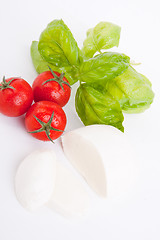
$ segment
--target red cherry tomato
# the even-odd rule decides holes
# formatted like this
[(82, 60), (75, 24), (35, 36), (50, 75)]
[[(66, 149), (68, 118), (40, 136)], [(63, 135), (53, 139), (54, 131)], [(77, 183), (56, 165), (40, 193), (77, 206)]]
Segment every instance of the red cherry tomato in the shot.
[(3, 76), (3, 80), (0, 84), (0, 112), (5, 115), (12, 117), (16, 117), (21, 115), (25, 113), (29, 108), (32, 103), (33, 99), (33, 94), (31, 86), (23, 79), (21, 78), (13, 78), (5, 79)]
[(25, 119), (25, 125), (28, 132), (34, 137), (40, 140), (47, 141), (52, 141), (60, 137), (64, 130), (66, 125), (66, 116), (62, 108), (57, 104), (52, 102), (46, 101), (39, 101), (32, 105), (26, 114)]
[(34, 81), (32, 87), (33, 88), (34, 100), (35, 102), (45, 100), (54, 102), (58, 104), (62, 107), (69, 101), (71, 90), (68, 80), (65, 78), (63, 73), (60, 74), (60, 73), (52, 71), (49, 67), (50, 71), (46, 71), (38, 75), (36, 79)]

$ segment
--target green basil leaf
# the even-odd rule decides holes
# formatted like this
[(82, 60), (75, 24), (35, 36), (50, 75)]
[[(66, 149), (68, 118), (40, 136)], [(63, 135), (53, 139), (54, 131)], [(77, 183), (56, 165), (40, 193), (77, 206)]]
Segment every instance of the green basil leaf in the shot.
[(101, 50), (104, 49), (109, 49), (115, 46), (117, 46), (118, 48), (119, 43), (121, 28), (117, 25), (113, 24), (109, 22), (101, 22), (94, 27), (94, 28), (88, 30), (87, 33), (87, 37), (84, 42), (82, 51), (86, 57), (92, 58), (91, 57), (97, 52), (101, 53)]
[(149, 108), (150, 104), (153, 102), (154, 94), (151, 88), (151, 84), (149, 80), (143, 75), (137, 72), (134, 68), (130, 66), (123, 74), (108, 82), (106, 86), (107, 91), (109, 91), (112, 96), (119, 102), (122, 109), (124, 111), (128, 113), (137, 113), (142, 112), (148, 108)]
[(79, 65), (81, 60), (80, 51), (76, 42), (70, 30), (69, 29), (62, 20), (55, 20), (48, 24), (48, 25), (46, 29), (42, 32), (39, 40), (38, 49), (41, 55), (48, 63), (52, 64), (57, 67), (62, 67), (69, 66), (76, 69)]
[(65, 73), (65, 77), (66, 77), (70, 84), (71, 85), (72, 85), (78, 81), (79, 79), (77, 77), (78, 73), (77, 69), (69, 67), (62, 67), (60, 68), (62, 73), (63, 71)]
[(105, 52), (107, 53), (100, 54), (94, 57), (83, 61), (83, 62), (80, 67), (80, 73), (79, 77), (82, 82), (88, 82), (86, 83), (96, 82), (100, 82), (115, 78), (117, 76), (121, 74), (128, 68), (130, 59), (129, 57), (123, 54), (111, 52)]
[(65, 69), (64, 67), (60, 68), (57, 67), (53, 65), (46, 62), (41, 56), (38, 50), (38, 41), (33, 41), (31, 45), (31, 56), (33, 64), (36, 70), (39, 74), (45, 71), (47, 71), (49, 70), (48, 66), (50, 66), (53, 71), (62, 72), (66, 73), (65, 74), (65, 76), (68, 80), (70, 84), (71, 85), (75, 83), (78, 79), (74, 76), (78, 73), (75, 71), (74, 73), (74, 69), (68, 68), (66, 67)]
[(121, 130), (121, 131), (125, 131), (122, 125), (122, 123), (124, 119), (119, 103), (106, 91), (102, 93), (102, 92), (98, 90), (87, 84), (81, 84), (77, 91), (75, 99), (75, 104), (78, 115), (84, 124), (84, 125), (101, 124), (111, 125)]
[(38, 41), (33, 41), (31, 45), (31, 49), (30, 49), (32, 61), (35, 68), (38, 74), (39, 72), (39, 74), (45, 71), (48, 71), (49, 70), (48, 65), (55, 71), (58, 71), (59, 69), (52, 65), (47, 63), (45, 60), (43, 60), (38, 50)]

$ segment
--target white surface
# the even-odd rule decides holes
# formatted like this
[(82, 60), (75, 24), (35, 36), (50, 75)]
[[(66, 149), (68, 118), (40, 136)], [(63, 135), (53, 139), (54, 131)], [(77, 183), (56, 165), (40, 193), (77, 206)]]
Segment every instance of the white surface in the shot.
[[(47, 147), (55, 150), (61, 162), (71, 167), (64, 156), (59, 141), (54, 145), (51, 143), (44, 143), (34, 139), (25, 131), (23, 117), (17, 118), (10, 118), (0, 115), (0, 144), (1, 148), (0, 173), (0, 239), (7, 240), (37, 240), (62, 240), (66, 239), (71, 240), (95, 240), (99, 239), (104, 240), (159, 240), (160, 238), (160, 159), (159, 153), (160, 139), (160, 99), (159, 95), (160, 81), (160, 65), (159, 58), (160, 50), (159, 46), (160, 42), (160, 27), (159, 0), (153, 0), (151, 1), (139, 0), (130, 1), (126, 0), (114, 0), (110, 1), (104, 0), (82, 0), (78, 2), (74, 0), (61, 1), (49, 0), (42, 1), (34, 0), (23, 1), (17, 0), (1, 1), (0, 8), (0, 28), (1, 32), (0, 45), (0, 77), (20, 76), (32, 83), (34, 79), (37, 75), (32, 65), (29, 48), (32, 40), (37, 40), (41, 32), (49, 22), (56, 18), (63, 18), (73, 33), (81, 48), (87, 29), (94, 26), (100, 21), (109, 21), (119, 24), (122, 28), (120, 44), (119, 50), (127, 54), (134, 60), (143, 64), (136, 68), (144, 74), (152, 81), (155, 94), (154, 102), (150, 109), (141, 114), (133, 115), (125, 115), (125, 120), (124, 124), (125, 130), (140, 158), (140, 160), (135, 161), (140, 172), (137, 186), (129, 191), (128, 194), (113, 201), (99, 199), (85, 185), (91, 196), (92, 200), (91, 210), (86, 217), (79, 219), (69, 220), (53, 212), (46, 208), (35, 214), (31, 214), (23, 209), (18, 202), (14, 193), (14, 179), (17, 167), (23, 158), (32, 151), (43, 147)], [(76, 87), (75, 85), (72, 90), (72, 97), (68, 105), (64, 108), (68, 117), (67, 131), (82, 126), (74, 110), (74, 94)]]

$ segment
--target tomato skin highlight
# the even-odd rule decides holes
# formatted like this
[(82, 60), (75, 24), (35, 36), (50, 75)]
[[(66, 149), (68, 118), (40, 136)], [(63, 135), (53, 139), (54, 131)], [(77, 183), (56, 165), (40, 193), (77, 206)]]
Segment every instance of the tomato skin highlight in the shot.
[[(9, 84), (15, 89), (8, 88), (4, 89), (0, 89), (0, 112), (5, 115), (11, 117), (17, 117), (27, 112), (33, 101), (33, 92), (31, 87), (24, 79), (20, 78), (16, 78)], [(9, 82), (9, 81), (14, 78), (10, 78), (5, 80), (7, 81), (5, 82)], [(3, 85), (1, 84), (0, 84), (1, 87)]]
[[(54, 112), (54, 116), (51, 125), (52, 127), (60, 130), (64, 131), (66, 124), (67, 121), (65, 113), (61, 107), (57, 104), (49, 101), (39, 101), (32, 105), (26, 114), (25, 119), (25, 125), (28, 132), (31, 132), (39, 129), (42, 127), (40, 123), (38, 122), (34, 116), (35, 116), (39, 119), (45, 123), (49, 123), (48, 122), (50, 119), (53, 112)], [(49, 141), (45, 131), (41, 131), (43, 132), (33, 133), (29, 133), (35, 138), (45, 141)], [(58, 138), (62, 135), (63, 132), (58, 131), (50, 130), (50, 137), (53, 141), (54, 140)]]
[[(49, 101), (55, 102), (56, 103), (62, 107), (66, 105), (66, 104), (69, 100), (71, 94), (71, 90), (70, 87), (63, 83), (62, 83), (64, 90), (61, 87), (58, 82), (54, 81), (46, 82), (48, 83), (42, 84), (47, 80), (53, 78), (54, 78), (51, 72), (49, 71), (45, 71), (38, 75), (36, 79), (34, 81), (32, 87), (33, 88), (34, 100), (36, 102), (44, 100)], [(68, 80), (64, 77), (63, 76), (63, 81), (67, 82), (69, 84)], [(55, 74), (59, 77), (61, 74), (57, 72), (54, 71)]]

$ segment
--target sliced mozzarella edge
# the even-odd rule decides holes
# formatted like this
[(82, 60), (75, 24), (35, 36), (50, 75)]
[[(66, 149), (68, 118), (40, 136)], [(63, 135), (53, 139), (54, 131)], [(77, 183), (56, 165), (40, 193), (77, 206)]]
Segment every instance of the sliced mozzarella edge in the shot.
[(51, 198), (47, 205), (51, 209), (55, 210), (65, 216), (80, 216), (84, 215), (87, 211), (89, 207), (89, 200), (90, 202), (89, 196), (83, 185), (77, 176), (75, 176), (71, 170), (63, 165), (59, 162), (57, 162), (57, 174), (55, 187)]
[(73, 172), (58, 161), (54, 152), (49, 150), (41, 150), (39, 151), (35, 151), (29, 155), (22, 161), (17, 170), (15, 178), (15, 192), (18, 200), (22, 206), (26, 209), (30, 211), (34, 211), (41, 207), (45, 205), (54, 210), (66, 216), (79, 216), (83, 215), (87, 210), (89, 206), (89, 196), (80, 180), (75, 176)]
[(108, 196), (113, 197), (117, 196), (123, 192), (124, 194), (131, 185), (134, 180), (134, 155), (131, 146), (128, 141), (124, 133), (115, 128), (111, 126), (103, 125), (93, 125), (83, 127), (66, 133), (61, 137), (63, 149), (65, 154), (68, 159), (72, 164), (79, 172), (85, 179), (93, 190), (99, 195), (103, 197)]

